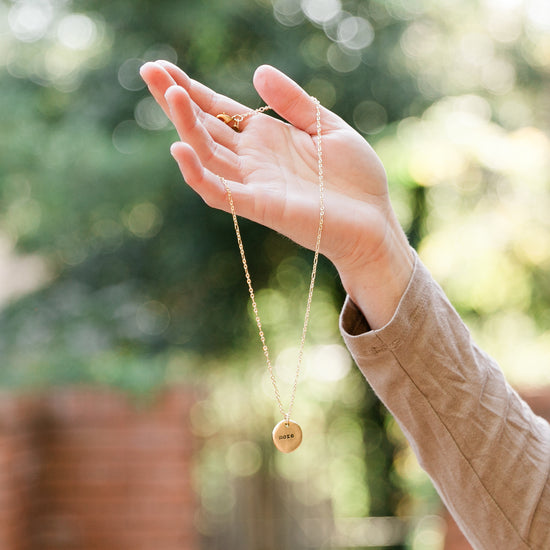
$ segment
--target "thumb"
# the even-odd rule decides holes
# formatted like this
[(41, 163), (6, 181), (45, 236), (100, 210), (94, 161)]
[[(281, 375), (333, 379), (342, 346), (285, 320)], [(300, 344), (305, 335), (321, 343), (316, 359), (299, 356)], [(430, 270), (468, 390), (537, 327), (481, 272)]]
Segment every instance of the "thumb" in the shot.
[[(277, 113), (295, 127), (311, 134), (316, 133), (316, 108), (312, 97), (295, 82), (283, 73), (270, 65), (262, 65), (256, 69), (253, 80), (254, 86), (264, 101)], [(323, 109), (324, 114), (328, 113), (333, 116), (330, 112)], [(324, 130), (327, 120), (323, 120)]]

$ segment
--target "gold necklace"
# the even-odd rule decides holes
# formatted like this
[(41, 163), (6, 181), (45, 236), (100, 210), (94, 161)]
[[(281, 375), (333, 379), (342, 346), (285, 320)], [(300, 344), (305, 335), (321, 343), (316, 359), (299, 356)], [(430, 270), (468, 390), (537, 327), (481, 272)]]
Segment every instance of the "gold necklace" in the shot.
[[(312, 98), (316, 109), (317, 150), (318, 164), (318, 176), (320, 200), (319, 222), (312, 266), (311, 277), (297, 362), (297, 366), (288, 409), (285, 411), (272, 367), (270, 356), (258, 311), (238, 222), (231, 192), (225, 179), (219, 175), (220, 180), (226, 189), (239, 249), (249, 293), (263, 351), (276, 398), (283, 420), (277, 423), (272, 433), (273, 441), (277, 449), (285, 453), (291, 452), (299, 446), (302, 440), (302, 431), (298, 423), (290, 419), (294, 405), (298, 381), (300, 373), (306, 336), (309, 322), (312, 299), (316, 276), (325, 213), (324, 198), (324, 184), (320, 103), (316, 98)], [(265, 106), (243, 114), (231, 116), (223, 113), (216, 116), (221, 120), (237, 131), (241, 131), (239, 125), (246, 118), (255, 114), (264, 112), (271, 107)]]

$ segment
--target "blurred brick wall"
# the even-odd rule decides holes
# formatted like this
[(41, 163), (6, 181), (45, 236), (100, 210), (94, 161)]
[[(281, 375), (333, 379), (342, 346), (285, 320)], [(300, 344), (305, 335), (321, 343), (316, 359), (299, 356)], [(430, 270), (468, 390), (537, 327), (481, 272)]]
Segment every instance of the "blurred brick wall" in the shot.
[[(520, 392), (523, 398), (529, 405), (535, 413), (550, 422), (550, 387), (533, 390)], [(447, 532), (444, 550), (472, 550), (473, 548), (468, 542), (452, 518), (447, 515)]]
[(122, 395), (106, 389), (66, 388), (28, 397), (0, 394), (0, 549), (5, 550), (134, 550), (157, 548), (164, 550), (194, 550), (199, 547), (194, 522), (197, 507), (191, 484), (191, 462), (194, 450), (194, 439), (189, 427), (188, 414), (195, 397), (187, 391), (174, 390), (166, 393), (153, 405), (140, 410)]
[(32, 421), (36, 414), (36, 401), (25, 397), (17, 398), (3, 394), (0, 398), (0, 548), (8, 550), (27, 550), (26, 536), (30, 529), (29, 514), (32, 501), (32, 492), (38, 469), (36, 453), (34, 447), (34, 433)]

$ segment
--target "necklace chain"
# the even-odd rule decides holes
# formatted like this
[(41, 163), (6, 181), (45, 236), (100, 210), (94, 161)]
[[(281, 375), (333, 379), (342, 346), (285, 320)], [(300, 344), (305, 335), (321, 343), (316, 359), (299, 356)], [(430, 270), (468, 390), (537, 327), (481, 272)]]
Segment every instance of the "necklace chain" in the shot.
[[(316, 98), (312, 98), (316, 109), (316, 122), (319, 198), (320, 203), (319, 218), (309, 289), (297, 361), (297, 365), (288, 409), (285, 411), (274, 373), (256, 302), (242, 240), (232, 195), (226, 180), (220, 176), (219, 177), (226, 190), (230, 207), (239, 249), (259, 336), (278, 406), (287, 426), (288, 426), (294, 405), (301, 368), (307, 331), (310, 317), (312, 297), (315, 284), (319, 254), (324, 223), (325, 207), (325, 199), (322, 146), (322, 135), (320, 103)], [(250, 111), (244, 114), (231, 117), (237, 130), (241, 121), (250, 116), (270, 110), (270, 106), (265, 106), (256, 110)]]

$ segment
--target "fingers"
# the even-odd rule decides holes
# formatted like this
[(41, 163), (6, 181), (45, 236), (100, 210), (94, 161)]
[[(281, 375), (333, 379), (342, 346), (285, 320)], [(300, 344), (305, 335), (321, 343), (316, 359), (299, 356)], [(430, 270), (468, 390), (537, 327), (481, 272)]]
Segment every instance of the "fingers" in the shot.
[[(238, 144), (239, 133), (237, 133), (226, 124), (209, 114), (203, 112), (192, 100), (187, 91), (183, 88), (176, 85), (167, 89), (164, 98), (167, 102), (171, 117), (178, 131), (183, 131), (191, 124), (200, 123), (201, 127), (221, 145), (234, 150)], [(207, 137), (206, 134), (201, 134), (202, 137)]]
[[(254, 75), (254, 86), (266, 104), (271, 106), (273, 110), (294, 126), (313, 135), (316, 130), (316, 109), (312, 98), (296, 83), (282, 72), (268, 65), (258, 67)], [(141, 69), (142, 76), (147, 83), (152, 94), (170, 117), (170, 115), (163, 96), (167, 88), (175, 84), (184, 88), (188, 93), (194, 103), (206, 113), (215, 116), (222, 113), (233, 115), (249, 112), (249, 108), (232, 99), (217, 93), (206, 86), (190, 78), (186, 73), (176, 66), (166, 61), (159, 61), (154, 63), (146, 63)], [(336, 129), (342, 126), (341, 119), (327, 109), (321, 108), (322, 126), (324, 131)]]
[[(268, 65), (263, 65), (256, 70), (253, 81), (255, 88), (266, 103), (282, 117), (295, 127), (305, 131), (312, 135), (316, 133), (316, 108), (311, 96), (296, 83), (283, 73)], [(322, 126), (324, 131), (336, 128), (339, 117), (322, 107)]]
[[(225, 124), (210, 116), (199, 111), (194, 105), (185, 89), (176, 85), (171, 87), (166, 91), (165, 99), (171, 114), (171, 118), (181, 139), (192, 147), (203, 165), (213, 172), (222, 174), (229, 179), (240, 180), (240, 157), (233, 152), (236, 146), (237, 134)], [(214, 133), (215, 139), (210, 135)]]
[[(209, 206), (229, 212), (230, 207), (226, 190), (221, 178), (213, 173), (202, 165), (198, 156), (191, 146), (185, 143), (179, 142), (173, 144), (170, 150), (172, 155), (176, 161), (187, 184), (198, 193)], [(253, 197), (245, 185), (226, 178), (226, 182), (230, 189), (236, 210), (239, 214), (246, 216), (253, 208)]]
[(177, 85), (181, 86), (186, 89), (190, 88), (192, 84), (191, 78), (181, 69), (179, 67), (168, 61), (163, 60), (159, 60), (155, 62), (155, 63), (162, 67), (173, 79)]
[(186, 75), (180, 70), (176, 80), (160, 63), (147, 63), (139, 70), (153, 96), (174, 124), (181, 139), (189, 143), (199, 156), (203, 165), (214, 172), (223, 174), (227, 178), (239, 180), (240, 163), (239, 158), (233, 151), (236, 146), (237, 134), (225, 124), (208, 114), (204, 113), (194, 105), (188, 94), (180, 84), (186, 84), (185, 79)]
[(195, 103), (204, 111), (214, 116), (224, 112), (231, 115), (241, 114), (251, 110), (251, 109), (232, 99), (217, 93), (206, 86), (192, 79), (183, 71), (178, 67), (167, 61), (159, 61), (158, 63), (178, 85), (186, 89), (194, 103)]
[(176, 82), (169, 73), (156, 63), (149, 62), (140, 67), (140, 74), (147, 85), (154, 98), (164, 111), (167, 116), (171, 119), (171, 114), (168, 106), (165, 100), (165, 93), (168, 88), (176, 84)]
[(225, 191), (220, 179), (202, 166), (200, 160), (194, 150), (187, 143), (177, 142), (172, 145), (170, 152), (176, 161), (185, 180), (205, 201), (208, 205), (219, 208), (222, 202)]

